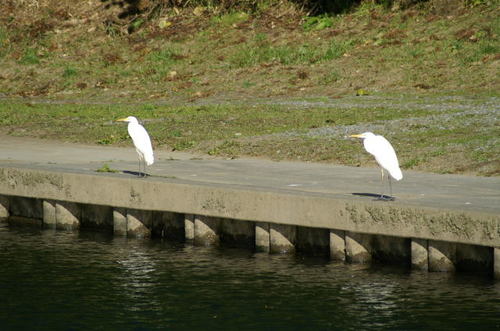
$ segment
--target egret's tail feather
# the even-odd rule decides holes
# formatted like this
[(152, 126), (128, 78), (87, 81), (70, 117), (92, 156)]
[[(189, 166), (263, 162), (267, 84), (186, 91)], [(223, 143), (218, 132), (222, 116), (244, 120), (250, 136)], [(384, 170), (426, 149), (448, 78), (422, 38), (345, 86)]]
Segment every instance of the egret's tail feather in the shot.
[(154, 162), (154, 157), (152, 153), (151, 155), (147, 155), (145, 158), (145, 161), (148, 166), (152, 165)]
[(390, 171), (390, 174), (394, 179), (398, 181), (402, 179), (403, 177), (403, 175), (400, 169), (398, 168), (396, 169), (394, 169)]

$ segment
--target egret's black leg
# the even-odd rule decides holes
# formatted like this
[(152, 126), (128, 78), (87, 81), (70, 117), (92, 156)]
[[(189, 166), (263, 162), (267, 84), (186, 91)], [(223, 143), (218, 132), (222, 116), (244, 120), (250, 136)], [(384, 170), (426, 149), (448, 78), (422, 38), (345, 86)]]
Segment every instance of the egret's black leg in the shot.
[(382, 191), (381, 195), (375, 200), (385, 200), (385, 194), (384, 196), (385, 191), (384, 180), (384, 171), (382, 167), (381, 170), (381, 177)]
[(392, 201), (396, 200), (395, 199), (395, 197), (393, 197), (392, 188), (392, 182), (391, 177), (392, 176), (388, 175), (389, 186), (390, 190), (390, 196), (387, 197), (387, 200)]

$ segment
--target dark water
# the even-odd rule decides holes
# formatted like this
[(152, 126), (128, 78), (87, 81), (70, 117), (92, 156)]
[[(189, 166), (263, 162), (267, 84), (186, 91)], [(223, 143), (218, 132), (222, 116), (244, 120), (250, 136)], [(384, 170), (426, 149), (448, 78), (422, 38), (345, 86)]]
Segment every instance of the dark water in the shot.
[(483, 330), (500, 328), (500, 284), (485, 276), (414, 273), (399, 268), (353, 266), (300, 256), (288, 257), (253, 253), (246, 250), (203, 248), (152, 240), (128, 240), (90, 233), (43, 232), (17, 228), (0, 227), (0, 330), (131, 330), (170, 329), (313, 330), (340, 329), (359, 330), (366, 329), (395, 330), (428, 329), (472, 329)]

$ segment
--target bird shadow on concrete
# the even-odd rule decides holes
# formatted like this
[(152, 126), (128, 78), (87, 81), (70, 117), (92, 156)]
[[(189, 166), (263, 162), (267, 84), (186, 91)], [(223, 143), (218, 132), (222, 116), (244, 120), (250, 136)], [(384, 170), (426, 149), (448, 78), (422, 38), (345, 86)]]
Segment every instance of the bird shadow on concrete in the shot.
[(395, 197), (386, 195), (381, 196), (380, 194), (370, 193), (352, 193), (352, 195), (366, 197), (371, 197), (373, 201), (395, 201), (396, 199)]
[(148, 174), (147, 173), (135, 171), (123, 170), (122, 173), (127, 174), (128, 174), (143, 178), (152, 176)]

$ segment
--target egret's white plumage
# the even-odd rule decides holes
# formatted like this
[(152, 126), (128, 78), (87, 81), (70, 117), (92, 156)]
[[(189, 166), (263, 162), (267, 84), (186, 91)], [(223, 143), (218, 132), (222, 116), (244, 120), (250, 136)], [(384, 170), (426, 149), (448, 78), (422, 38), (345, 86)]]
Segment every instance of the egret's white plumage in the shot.
[[(354, 137), (363, 139), (363, 145), (367, 152), (374, 156), (375, 159), (381, 168), (382, 172), (382, 179), (383, 177), (383, 170), (385, 169), (390, 174), (389, 181), (390, 185), (390, 178), (391, 177), (399, 181), (403, 178), (403, 177), (396, 154), (394, 149), (388, 140), (381, 135), (377, 135), (371, 132), (366, 132), (361, 134), (352, 135), (349, 137)], [(383, 193), (381, 197), (384, 197)]]
[(141, 165), (144, 161), (144, 172), (146, 165), (152, 165), (154, 162), (154, 156), (150, 137), (145, 128), (138, 122), (137, 118), (133, 116), (129, 116), (129, 117), (116, 120), (119, 121), (128, 122), (128, 132), (132, 140), (138, 154), (140, 163), (139, 168), (140, 175), (141, 173)]

